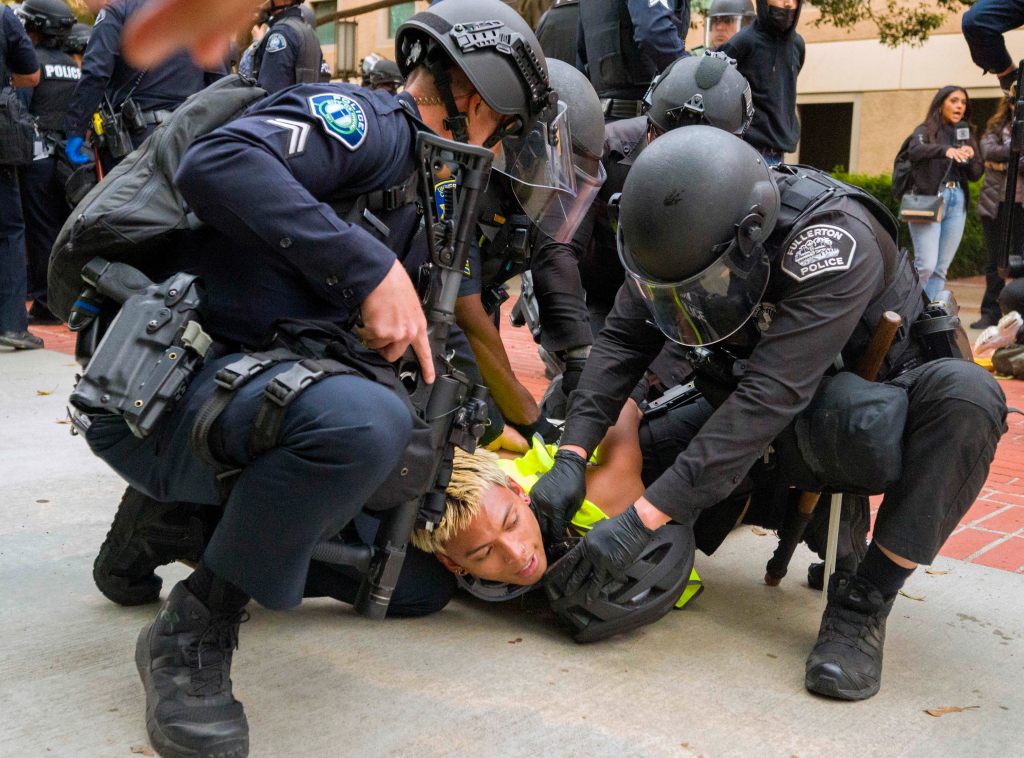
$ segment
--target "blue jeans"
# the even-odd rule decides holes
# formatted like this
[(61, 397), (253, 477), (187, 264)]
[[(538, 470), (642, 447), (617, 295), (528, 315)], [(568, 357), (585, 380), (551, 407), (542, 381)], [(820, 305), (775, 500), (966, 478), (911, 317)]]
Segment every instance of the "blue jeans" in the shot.
[(25, 331), (27, 327), (26, 294), (26, 276), (25, 230), (16, 168), (0, 165), (0, 332)]
[(953, 188), (944, 188), (942, 192), (944, 203), (942, 221), (935, 223), (918, 222), (909, 224), (910, 233), (913, 244), (914, 264), (926, 294), (930, 298), (934, 298), (944, 287), (949, 267), (956, 253), (963, 234), (966, 218), (966, 206), (964, 190), (958, 186)]
[(964, 14), (962, 21), (962, 30), (974, 63), (989, 73), (1000, 73), (1015, 63), (1007, 50), (1003, 33), (1024, 25), (1024, 0), (980, 0)]

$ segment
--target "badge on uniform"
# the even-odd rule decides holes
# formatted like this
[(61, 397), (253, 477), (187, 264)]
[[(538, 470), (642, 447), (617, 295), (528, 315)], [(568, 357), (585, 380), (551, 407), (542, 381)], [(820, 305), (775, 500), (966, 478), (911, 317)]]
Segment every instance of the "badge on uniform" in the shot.
[(444, 220), (447, 214), (447, 201), (448, 197), (453, 197), (454, 189), (457, 181), (453, 178), (449, 178), (438, 181), (434, 186), (435, 200), (439, 220)]
[(856, 247), (856, 240), (848, 231), (832, 225), (818, 224), (803, 229), (792, 241), (786, 250), (781, 262), (782, 271), (799, 283), (824, 273), (848, 270), (851, 266)]
[(342, 143), (350, 150), (356, 150), (364, 142), (367, 131), (367, 119), (362, 106), (354, 99), (338, 93), (321, 93), (308, 98), (310, 108), (313, 115), (317, 117), (328, 134)]
[(266, 47), (266, 51), (269, 53), (273, 53), (287, 48), (287, 40), (281, 33), (273, 33), (269, 38)]

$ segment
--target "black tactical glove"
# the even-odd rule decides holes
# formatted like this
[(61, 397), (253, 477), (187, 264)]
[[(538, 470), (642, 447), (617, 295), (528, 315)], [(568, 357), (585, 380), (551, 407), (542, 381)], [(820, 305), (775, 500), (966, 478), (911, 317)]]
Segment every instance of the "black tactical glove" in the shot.
[(569, 523), (582, 504), (585, 493), (585, 472), (587, 463), (579, 454), (566, 450), (560, 450), (554, 455), (554, 466), (537, 480), (530, 492), (531, 501), (535, 508), (545, 545), (561, 540)]
[(593, 602), (599, 595), (603, 587), (611, 582), (625, 580), (626, 570), (634, 563), (655, 534), (643, 524), (635, 508), (632, 504), (625, 512), (618, 516), (600, 521), (570, 552), (548, 571), (544, 582), (555, 589), (560, 596), (571, 596), (583, 588), (586, 603)]
[(590, 351), (590, 346), (584, 346), (571, 349), (567, 351), (564, 360), (565, 367), (562, 373), (562, 380), (561, 387), (563, 392), (567, 398), (577, 387)]
[(532, 441), (533, 436), (539, 434), (545, 444), (556, 444), (561, 434), (561, 430), (550, 422), (542, 413), (536, 422), (529, 424), (518, 424), (512, 423), (512, 426), (525, 437), (528, 443)]

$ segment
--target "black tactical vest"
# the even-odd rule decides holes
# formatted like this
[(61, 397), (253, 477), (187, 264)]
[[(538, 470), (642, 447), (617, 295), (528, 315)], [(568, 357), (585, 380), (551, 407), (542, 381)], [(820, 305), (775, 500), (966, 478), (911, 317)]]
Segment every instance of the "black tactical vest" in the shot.
[(537, 29), (537, 37), (546, 58), (560, 60), (575, 66), (577, 58), (577, 33), (579, 18), (579, 0), (557, 0), (543, 16)]
[[(640, 50), (634, 39), (634, 28), (625, 0), (588, 0), (579, 5), (580, 24), (583, 32), (590, 79), (600, 98), (642, 99), (653, 78), (659, 71), (655, 63)], [(677, 15), (676, 19), (681, 37), (685, 37), (685, 32)]]
[(40, 66), (40, 82), (33, 90), (29, 112), (37, 119), (38, 128), (42, 132), (61, 131), (66, 112), (77, 83), (81, 76), (80, 68), (69, 55), (59, 50), (37, 46), (36, 51)]
[(295, 65), (295, 84), (320, 82), (322, 52), (316, 32), (299, 16), (299, 14), (285, 16), (275, 21), (263, 38), (254, 55), (252, 77), (258, 79), (260, 68), (266, 51), (266, 47), (276, 26), (288, 26), (299, 35), (301, 42)]

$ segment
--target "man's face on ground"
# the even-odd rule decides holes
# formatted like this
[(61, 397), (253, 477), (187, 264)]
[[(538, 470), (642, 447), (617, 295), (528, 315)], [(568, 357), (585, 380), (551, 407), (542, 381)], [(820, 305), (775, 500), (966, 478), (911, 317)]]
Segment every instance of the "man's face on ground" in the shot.
[(460, 567), (478, 578), (518, 585), (530, 585), (540, 580), (547, 568), (547, 561), (543, 548), (539, 524), (529, 507), (529, 496), (513, 482), (510, 487), (493, 485), (484, 493), (479, 512), (468, 527), (448, 541), (445, 546), (446, 554), (439, 554), (439, 558), (450, 569)]

